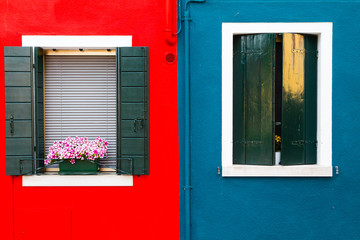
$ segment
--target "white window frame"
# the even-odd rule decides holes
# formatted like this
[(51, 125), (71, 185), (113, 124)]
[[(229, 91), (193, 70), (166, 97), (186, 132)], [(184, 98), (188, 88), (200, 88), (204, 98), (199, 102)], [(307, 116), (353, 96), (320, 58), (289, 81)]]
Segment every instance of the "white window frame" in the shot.
[[(77, 49), (81, 48), (86, 49), (112, 49), (118, 47), (132, 47), (132, 36), (67, 36), (29, 35), (22, 35), (22, 46), (34, 47), (36, 46), (45, 49)], [(68, 175), (63, 176), (61, 175), (42, 175), (22, 176), (22, 185), (25, 186), (133, 186), (133, 175), (118, 175), (115, 173), (99, 173), (99, 175), (88, 175), (84, 176)]]
[[(331, 177), (333, 172), (332, 167), (332, 23), (328, 22), (322, 23), (223, 23), (222, 26), (222, 177)], [(310, 34), (318, 36), (318, 72), (317, 78), (318, 82), (317, 99), (317, 138), (318, 142), (317, 155), (317, 164), (311, 165), (282, 166), (280, 165), (266, 166), (233, 164), (233, 36), (244, 34), (257, 34), (259, 33), (291, 33)]]

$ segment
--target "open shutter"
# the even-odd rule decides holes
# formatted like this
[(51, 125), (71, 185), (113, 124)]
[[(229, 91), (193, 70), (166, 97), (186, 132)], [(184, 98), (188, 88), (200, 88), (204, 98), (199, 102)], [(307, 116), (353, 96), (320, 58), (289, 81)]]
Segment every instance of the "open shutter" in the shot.
[(295, 165), (316, 163), (316, 143), (317, 89), (317, 61), (316, 57), (317, 37), (313, 36), (297, 34), (291, 34), (287, 33), (283, 35), (283, 78), (282, 101), (282, 132), (281, 165)]
[(118, 82), (117, 103), (117, 112), (118, 116), (117, 131), (117, 162), (118, 174), (122, 174), (145, 175), (149, 174), (149, 142), (148, 133), (149, 129), (148, 106), (148, 47), (125, 47), (123, 48), (117, 48), (117, 78)]
[(254, 35), (243, 35), (234, 37), (234, 53), (233, 100), (233, 157), (234, 164), (273, 165), (274, 161), (274, 155), (273, 151), (274, 145), (274, 110), (273, 106), (274, 96), (274, 87), (275, 41), (275, 34), (258, 34)]
[(36, 46), (34, 50), (35, 58), (34, 56), (35, 62), (35, 70), (34, 68), (35, 74), (35, 108), (36, 142), (36, 158), (41, 161), (36, 161), (36, 167), (42, 167), (43, 163), (42, 159), (44, 159), (45, 150), (44, 139), (44, 88), (43, 90), (44, 72), (43, 70), (44, 66), (44, 58), (43, 49)]
[(33, 169), (33, 161), (21, 161), (26, 159), (30, 160), (33, 159), (33, 138), (34, 134), (33, 129), (32, 104), (32, 71), (33, 67), (32, 54), (32, 47), (4, 47), (5, 77), (5, 97), (6, 119), (6, 171), (7, 175), (15, 175), (30, 174)]
[(305, 57), (305, 102), (306, 115), (305, 120), (306, 125), (305, 134), (305, 164), (316, 164), (317, 160), (317, 96), (317, 36), (311, 35), (304, 35), (305, 41), (305, 48), (306, 52)]

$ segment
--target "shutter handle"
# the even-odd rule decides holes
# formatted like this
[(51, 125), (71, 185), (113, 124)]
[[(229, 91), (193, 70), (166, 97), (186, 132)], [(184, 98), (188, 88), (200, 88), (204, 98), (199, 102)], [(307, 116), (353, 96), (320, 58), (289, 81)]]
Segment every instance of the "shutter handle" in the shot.
[(140, 128), (143, 129), (144, 129), (145, 121), (145, 120), (143, 117), (142, 119), (138, 119), (140, 122)]
[(133, 131), (136, 132), (137, 132), (136, 125), (137, 127), (137, 119), (134, 119), (133, 124)]
[(14, 135), (14, 116), (12, 115), (10, 115), (10, 134), (13, 135)]
[(137, 132), (137, 126), (139, 122), (140, 125), (140, 129), (143, 129), (145, 124), (145, 119), (139, 118), (138, 119), (134, 119), (133, 122), (133, 131), (136, 132)]

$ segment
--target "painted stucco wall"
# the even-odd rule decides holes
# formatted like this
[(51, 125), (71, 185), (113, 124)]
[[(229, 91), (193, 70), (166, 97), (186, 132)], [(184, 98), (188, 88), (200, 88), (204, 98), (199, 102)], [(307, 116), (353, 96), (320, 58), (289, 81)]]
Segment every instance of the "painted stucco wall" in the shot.
[[(190, 41), (191, 155), (191, 235), (193, 240), (288, 239), (296, 240), (315, 239), (360, 239), (360, 169), (358, 139), (359, 132), (360, 92), (360, 61), (358, 55), (360, 48), (358, 41), (360, 35), (359, 20), (360, 3), (355, 1), (231, 1), (208, 0), (204, 3), (190, 3)], [(224, 178), (217, 174), (217, 167), (221, 165), (221, 22), (333, 22), (333, 82), (332, 105), (333, 166), (339, 166), (339, 174), (329, 178), (258, 178)], [(178, 52), (179, 56), (179, 116), (183, 115), (184, 71), (184, 31), (179, 38)], [(180, 184), (184, 185), (183, 167), (184, 161), (183, 144), (180, 144)], [(181, 190), (181, 232), (184, 237), (184, 194)], [(180, 116), (180, 143), (184, 138), (184, 124)]]
[[(2, 92), (0, 96), (0, 118), (5, 120), (4, 87), (4, 46), (22, 46), (21, 35), (131, 35), (133, 46), (149, 46), (150, 124), (150, 174), (146, 176), (134, 177), (134, 187), (22, 187), (21, 177), (5, 176), (5, 121), (1, 121), (0, 128), (1, 139), (0, 154), (0, 190), (1, 194), (0, 203), (0, 239), (82, 239), (180, 239), (179, 216), (179, 190), (177, 100), (177, 63), (169, 64), (165, 61), (165, 53), (176, 53), (176, 45), (170, 46), (164, 40), (165, 16), (165, 1), (157, 1), (143, 0), (139, 1), (127, 0), (115, 1), (111, 0), (93, 1), (78, 0), (74, 1), (60, 0), (0, 0), (0, 88)], [(171, 13), (176, 16), (175, 6)]]

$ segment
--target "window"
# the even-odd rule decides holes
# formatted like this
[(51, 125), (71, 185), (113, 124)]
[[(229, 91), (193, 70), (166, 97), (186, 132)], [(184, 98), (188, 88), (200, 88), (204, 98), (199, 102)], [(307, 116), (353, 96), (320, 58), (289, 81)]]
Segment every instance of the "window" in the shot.
[[(90, 140), (94, 140), (99, 136), (106, 139), (109, 143), (108, 155), (108, 159), (100, 160), (100, 169), (109, 171), (112, 168), (116, 168), (116, 135), (117, 137), (116, 126), (116, 61), (115, 50), (86, 50), (82, 49), (82, 51), (76, 50), (44, 50), (44, 91), (45, 95), (44, 100), (44, 116), (45, 134), (44, 138), (45, 148), (45, 156), (47, 155), (47, 151), (54, 141), (61, 139), (65, 139), (69, 136), (87, 136)], [(54, 166), (46, 168), (51, 171)]]
[[(223, 63), (222, 132), (222, 156), (223, 176), (332, 176), (331, 157), (331, 23), (223, 23)], [(282, 136), (281, 164), (275, 162), (275, 135)]]
[[(44, 43), (49, 36), (45, 36), (36, 42), (45, 49), (35, 48), (33, 61), (33, 51), (31, 47), (9, 47), (5, 48), (6, 107), (7, 131), (7, 175), (18, 175), (26, 171), (32, 171), (34, 167), (30, 161), (23, 161), (22, 165), (19, 160), (27, 158), (33, 159), (35, 155), (40, 158), (44, 157), (44, 128), (48, 124), (44, 120), (43, 101), (48, 96), (43, 96), (43, 76), (44, 52), (51, 51), (56, 45), (48, 46)], [(116, 80), (115, 103), (115, 130), (116, 136), (114, 154), (118, 159), (116, 163), (119, 174), (130, 173), (138, 175), (148, 174), (148, 103), (147, 99), (148, 79), (148, 50), (144, 47), (135, 47), (115, 48), (110, 44), (113, 53), (114, 61), (116, 55), (116, 71), (111, 70), (115, 75)], [(87, 43), (83, 35), (81, 40), (75, 44), (92, 44), (92, 46), (84, 46), (90, 49), (97, 48), (91, 38)], [(67, 40), (71, 39), (73, 45), (75, 40), (70, 37), (53, 36), (63, 40), (58, 49), (62, 48), (61, 44)], [(98, 37), (104, 43), (109, 42), (107, 37)], [(107, 51), (108, 47), (100, 46), (101, 51)], [(72, 45), (72, 49), (80, 50)], [(34, 61), (34, 70), (32, 67)], [(34, 80), (31, 79), (34, 74)]]

